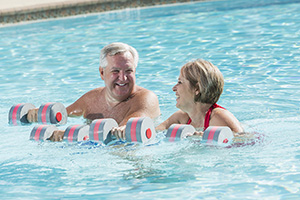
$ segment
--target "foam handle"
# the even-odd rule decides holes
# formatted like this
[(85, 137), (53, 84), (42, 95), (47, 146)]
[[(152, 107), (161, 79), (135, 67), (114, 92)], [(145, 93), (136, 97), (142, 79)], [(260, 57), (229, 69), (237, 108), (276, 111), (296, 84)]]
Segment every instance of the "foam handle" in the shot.
[(89, 133), (89, 126), (87, 125), (72, 125), (68, 127), (67, 128), (64, 133), (63, 139), (64, 141), (73, 142), (78, 142), (83, 141), (88, 139)]
[(9, 124), (16, 125), (21, 124), (25, 124), (29, 123), (27, 119), (27, 115), (29, 110), (32, 109), (36, 108), (35, 107), (33, 104), (29, 103), (20, 103), (15, 105), (10, 108), (8, 119), (9, 120)]
[(195, 129), (192, 125), (180, 124), (174, 124), (170, 126), (167, 131), (166, 138), (168, 138), (168, 141), (172, 142), (180, 140), (184, 138), (189, 134), (193, 134), (196, 130)]
[(131, 142), (138, 142), (146, 144), (148, 143), (156, 137), (156, 134), (154, 124), (152, 120), (148, 117), (140, 117), (138, 118), (130, 118), (127, 123), (126, 126), (125, 133), (126, 141)]
[(229, 127), (221, 126), (210, 126), (212, 127), (208, 127), (204, 132), (202, 139), (202, 143), (207, 144), (214, 144), (223, 145), (230, 144), (234, 136), (230, 128)]
[(94, 141), (101, 141), (105, 144), (107, 144), (111, 141), (113, 140), (110, 133), (111, 129), (115, 127), (118, 127), (118, 123), (113, 119), (111, 118), (108, 118), (104, 119), (99, 119), (93, 120), (91, 124), (90, 123), (89, 136), (89, 140)]
[(51, 137), (51, 136), (55, 130), (58, 130), (56, 126), (52, 125), (36, 125), (32, 130), (30, 136), (30, 140), (40, 141), (44, 141)]
[(62, 104), (57, 102), (55, 103), (47, 103), (40, 106), (38, 112), (38, 123), (47, 124), (57, 124), (61, 125), (66, 124), (67, 120), (67, 112), (65, 106)]

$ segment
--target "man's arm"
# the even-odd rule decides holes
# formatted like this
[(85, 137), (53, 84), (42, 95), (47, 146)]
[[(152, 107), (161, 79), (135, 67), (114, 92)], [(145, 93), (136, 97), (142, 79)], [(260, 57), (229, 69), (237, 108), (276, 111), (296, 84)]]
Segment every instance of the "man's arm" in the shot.
[(135, 117), (150, 117), (152, 120), (160, 115), (159, 103), (157, 97), (153, 92), (146, 90), (140, 94), (131, 100), (132, 101), (130, 104), (130, 109), (128, 113), (119, 125), (119, 127), (116, 127), (111, 130), (111, 133), (116, 136), (116, 137), (121, 139), (125, 139), (125, 132), (126, 124), (130, 118)]
[(84, 113), (84, 109), (83, 109), (85, 104), (84, 101), (84, 95), (81, 97), (73, 103), (66, 108), (68, 115), (68, 116), (73, 117), (78, 116), (82, 116)]
[(129, 106), (130, 106), (130, 110), (119, 125), (121, 126), (126, 124), (129, 119), (133, 117), (149, 117), (153, 119), (159, 116), (160, 114), (159, 104), (158, 97), (151, 91), (145, 89), (145, 91), (143, 91), (139, 94), (130, 100), (132, 101)]
[(83, 95), (77, 100), (72, 104), (70, 105), (66, 108), (67, 110), (68, 116), (73, 117), (83, 116), (86, 117), (85, 114), (87, 110), (87, 106), (90, 105), (94, 104), (93, 103), (92, 101), (96, 98), (97, 98), (97, 94), (98, 96), (100, 92), (101, 94), (102, 88), (97, 88), (90, 91), (89, 91)]

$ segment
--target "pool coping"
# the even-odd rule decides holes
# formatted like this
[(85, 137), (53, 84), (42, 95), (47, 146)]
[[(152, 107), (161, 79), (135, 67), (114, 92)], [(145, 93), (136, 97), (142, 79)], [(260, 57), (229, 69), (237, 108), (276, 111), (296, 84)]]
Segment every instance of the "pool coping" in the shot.
[(12, 24), (16, 23), (47, 19), (65, 17), (85, 14), (92, 13), (96, 13), (108, 11), (117, 10), (128, 8), (134, 8), (150, 6), (162, 5), (178, 3), (194, 2), (205, 1), (212, 1), (210, 0), (138, 0), (134, 1), (130, 0), (72, 0), (72, 1), (51, 2), (48, 3), (22, 7), (4, 9), (0, 10), (0, 24), (4, 25), (7, 24)]

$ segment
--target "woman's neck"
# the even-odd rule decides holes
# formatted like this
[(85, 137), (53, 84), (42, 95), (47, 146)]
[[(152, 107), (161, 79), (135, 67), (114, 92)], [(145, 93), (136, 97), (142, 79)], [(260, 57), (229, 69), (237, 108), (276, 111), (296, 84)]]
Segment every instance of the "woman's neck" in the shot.
[(192, 125), (197, 128), (199, 128), (203, 127), (205, 118), (205, 116), (207, 112), (212, 105), (213, 104), (205, 104), (196, 102), (188, 111), (186, 111), (189, 116), (190, 117), (192, 121)]

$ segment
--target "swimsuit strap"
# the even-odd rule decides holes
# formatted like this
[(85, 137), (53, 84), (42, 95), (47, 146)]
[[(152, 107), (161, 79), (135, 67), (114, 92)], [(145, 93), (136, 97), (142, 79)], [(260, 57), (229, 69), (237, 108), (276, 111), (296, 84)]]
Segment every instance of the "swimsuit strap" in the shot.
[[(225, 109), (225, 108), (215, 103), (209, 108), (209, 109), (206, 114), (205, 117), (204, 126), (204, 130), (205, 130), (209, 127), (209, 123), (212, 110), (215, 108), (220, 108)], [(192, 121), (190, 117), (187, 123), (187, 124), (191, 124)]]
[(226, 109), (224, 108), (223, 107), (218, 105), (219, 104), (214, 103), (209, 109), (206, 114), (205, 117), (204, 126), (204, 130), (205, 130), (209, 127), (209, 123), (211, 115), (212, 110), (215, 108), (219, 108)]
[(192, 121), (190, 117), (187, 123), (187, 124), (191, 124)]

